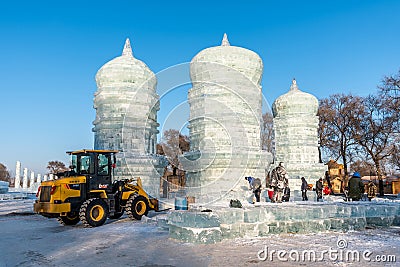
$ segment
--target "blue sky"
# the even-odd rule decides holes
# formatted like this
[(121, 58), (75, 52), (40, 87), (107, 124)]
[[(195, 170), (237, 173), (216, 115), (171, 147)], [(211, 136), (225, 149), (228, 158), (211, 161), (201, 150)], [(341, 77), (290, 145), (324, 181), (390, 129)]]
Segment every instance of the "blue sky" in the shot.
[[(323, 99), (333, 93), (351, 93), (365, 95), (375, 92), (377, 85), (383, 76), (397, 72), (400, 67), (400, 19), (400, 1), (393, 0), (285, 1), (246, 1), (239, 3), (232, 1), (152, 1), (148, 3), (132, 1), (1, 1), (0, 6), (0, 90), (1, 94), (0, 115), (0, 162), (5, 163), (10, 170), (14, 172), (16, 160), (20, 160), (23, 166), (44, 174), (47, 162), (51, 160), (61, 160), (67, 163), (66, 150), (93, 147), (92, 122), (95, 116), (93, 105), (93, 94), (96, 90), (95, 74), (104, 63), (121, 54), (125, 38), (130, 37), (135, 57), (144, 61), (155, 73), (173, 65), (188, 62), (202, 49), (220, 44), (224, 31), (228, 34), (231, 45), (241, 46), (257, 52), (264, 61), (263, 93), (269, 105), (280, 95), (288, 91), (292, 78), (296, 77), (300, 89)], [(188, 86), (183, 86), (162, 98), (159, 121), (162, 125), (171, 111), (186, 100)], [(179, 109), (178, 114), (182, 113), (180, 124), (184, 124), (187, 114)]]

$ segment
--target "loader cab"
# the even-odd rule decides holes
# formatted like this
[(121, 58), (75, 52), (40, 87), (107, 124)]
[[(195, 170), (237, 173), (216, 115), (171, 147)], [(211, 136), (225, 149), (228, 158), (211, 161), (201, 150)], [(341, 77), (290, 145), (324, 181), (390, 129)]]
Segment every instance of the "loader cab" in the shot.
[(112, 191), (112, 187), (113, 169), (115, 167), (116, 159), (115, 154), (119, 151), (101, 150), (79, 150), (81, 151), (68, 152), (71, 156), (71, 167), (74, 168), (70, 171), (77, 173), (77, 176), (85, 176), (87, 179), (87, 185), (88, 191), (99, 190), (104, 190), (108, 193)]

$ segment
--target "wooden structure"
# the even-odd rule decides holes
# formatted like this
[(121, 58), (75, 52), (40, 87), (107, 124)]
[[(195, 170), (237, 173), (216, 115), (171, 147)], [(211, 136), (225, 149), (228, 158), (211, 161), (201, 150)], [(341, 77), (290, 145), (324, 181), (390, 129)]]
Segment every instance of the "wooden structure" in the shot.
[(338, 193), (343, 193), (343, 188), (347, 183), (345, 176), (344, 165), (340, 164), (333, 160), (331, 160), (327, 163), (328, 167), (328, 172), (330, 179), (331, 184), (333, 193), (337, 194)]

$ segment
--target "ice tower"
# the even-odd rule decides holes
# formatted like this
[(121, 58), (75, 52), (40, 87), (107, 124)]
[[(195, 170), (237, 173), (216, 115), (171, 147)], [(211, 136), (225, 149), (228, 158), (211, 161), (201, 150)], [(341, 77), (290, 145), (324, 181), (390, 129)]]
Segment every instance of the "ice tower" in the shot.
[(104, 149), (119, 150), (117, 157), (116, 179), (121, 179), (135, 177), (141, 177), (144, 189), (152, 196), (158, 197), (160, 181), (164, 167), (167, 163), (163, 157), (155, 155), (157, 136), (158, 131), (157, 114), (159, 107), (159, 97), (156, 92), (156, 75), (141, 61), (133, 57), (129, 39), (127, 39), (121, 56), (115, 58), (103, 65), (96, 75), (97, 91), (94, 98), (94, 107), (96, 111), (96, 117), (93, 130), (95, 137), (94, 145), (95, 149)]
[(320, 163), (318, 137), (318, 129), (319, 119), (317, 115), (318, 109), (318, 99), (312, 95), (299, 90), (295, 79), (293, 79), (289, 92), (277, 98), (273, 104), (272, 111), (273, 109), (275, 138), (276, 164), (283, 162), (289, 176), (289, 182), (292, 190), (300, 190), (301, 181), (300, 179), (303, 175), (309, 183), (314, 183), (319, 177), (323, 177), (327, 167), (322, 163)]
[(231, 46), (225, 33), (221, 45), (205, 49), (198, 53), (192, 60), (190, 66), (190, 74), (193, 86), (189, 91), (188, 97), (190, 108), (189, 131), (190, 129), (191, 151), (182, 156), (181, 161), (187, 173), (187, 195), (196, 197), (196, 203), (208, 203), (235, 198), (242, 199), (245, 195), (244, 191), (248, 191), (248, 184), (244, 177), (251, 176), (265, 179), (265, 169), (269, 167), (271, 155), (265, 151), (261, 151), (260, 130), (262, 94), (260, 85), (263, 68), (262, 60), (255, 52), (241, 47)]

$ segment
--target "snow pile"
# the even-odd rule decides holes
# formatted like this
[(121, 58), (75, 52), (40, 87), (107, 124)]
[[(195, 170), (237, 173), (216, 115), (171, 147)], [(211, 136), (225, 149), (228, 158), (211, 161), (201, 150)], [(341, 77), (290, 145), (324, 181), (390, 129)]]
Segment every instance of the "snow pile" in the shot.
[(12, 200), (0, 201), (0, 216), (17, 214), (33, 214), (33, 206), (34, 200), (32, 199), (22, 199), (20, 200)]

